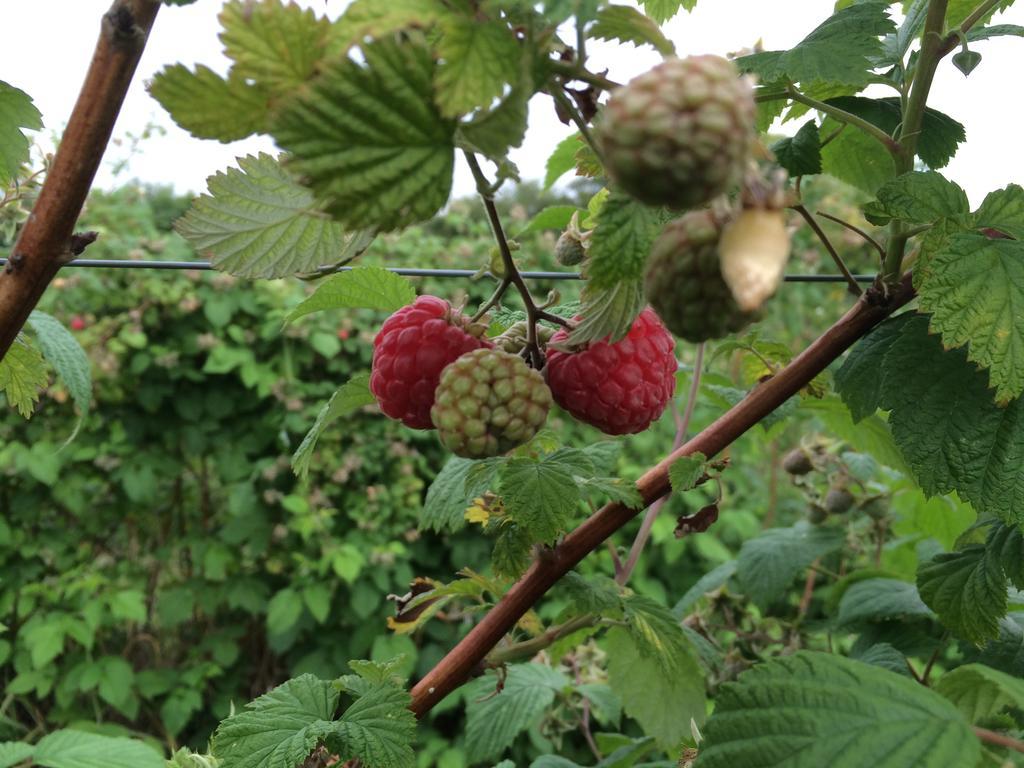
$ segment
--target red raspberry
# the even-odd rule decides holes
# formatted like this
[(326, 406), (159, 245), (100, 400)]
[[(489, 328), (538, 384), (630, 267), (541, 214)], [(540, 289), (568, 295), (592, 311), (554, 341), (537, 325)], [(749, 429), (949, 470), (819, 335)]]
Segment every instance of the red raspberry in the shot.
[(401, 308), (386, 320), (375, 338), (370, 388), (384, 413), (413, 429), (429, 429), (434, 427), (430, 414), (441, 372), (449, 364), (466, 352), (493, 345), (470, 334), (467, 330), (469, 319), (452, 309), (448, 302), (433, 296), (419, 296), (413, 304)]
[[(673, 353), (675, 341), (653, 310), (647, 308), (637, 318), (626, 336), (613, 344), (603, 341), (592, 343), (585, 349), (572, 353), (549, 349), (545, 373), (555, 401), (576, 418), (612, 435), (637, 433), (644, 430), (663, 413), (674, 392), (677, 363)], [(565, 342), (569, 335), (563, 328), (552, 337), (551, 343)]]

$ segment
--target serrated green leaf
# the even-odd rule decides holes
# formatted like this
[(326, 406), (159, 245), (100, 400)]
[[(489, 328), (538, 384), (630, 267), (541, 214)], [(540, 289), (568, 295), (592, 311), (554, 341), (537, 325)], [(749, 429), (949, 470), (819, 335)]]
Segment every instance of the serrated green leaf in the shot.
[(293, 154), (290, 166), (305, 178), (335, 216), (352, 228), (396, 229), (429, 218), (447, 202), (451, 188), (454, 159), (454, 123), (443, 118), (433, 104), (433, 79), (435, 64), (427, 45), (412, 39), (401, 42), (386, 40), (363, 46), (364, 64), (347, 58), (325, 67), (323, 72), (303, 93), (292, 100), (272, 121), (272, 132), (280, 145)]
[(970, 29), (966, 36), (968, 42), (976, 42), (1003, 36), (1013, 36), (1024, 37), (1024, 26), (1009, 24), (999, 24), (1001, 25), (975, 26)]
[(621, 282), (642, 278), (646, 261), (652, 245), (669, 217), (664, 210), (647, 206), (622, 193), (614, 191), (605, 202), (600, 212), (588, 246), (589, 264), (587, 273), (590, 280), (589, 288), (596, 290), (612, 288)]
[(311, 313), (333, 309), (347, 309), (362, 308), (393, 312), (413, 302), (416, 296), (415, 288), (409, 279), (380, 267), (372, 266), (362, 266), (338, 274), (321, 281), (313, 294), (298, 305), (286, 318), (286, 322), (291, 322), (298, 318)]
[(334, 36), (347, 48), (360, 43), (366, 38), (380, 39), (399, 31), (411, 28), (427, 29), (440, 19), (450, 16), (451, 12), (441, 0), (389, 0), (385, 3), (378, 0), (355, 0), (346, 8), (344, 13), (335, 24)]
[[(950, 0), (947, 7), (945, 21), (947, 28), (959, 26), (980, 5), (974, 0)], [(979, 23), (985, 23), (997, 13), (1007, 8), (1013, 4), (1014, 0), (1000, 0), (979, 19)]]
[(583, 139), (579, 133), (574, 133), (559, 142), (546, 162), (546, 169), (543, 187), (547, 189), (566, 173), (576, 167), (576, 154), (583, 144)]
[(935, 690), (955, 705), (970, 723), (980, 724), (999, 714), (1007, 708), (1024, 709), (1024, 681), (981, 664), (967, 664), (944, 674), (935, 685)]
[(499, 483), (500, 493), (507, 515), (524, 529), (533, 542), (551, 543), (559, 534), (565, 531), (581, 498), (579, 489), (574, 481), (571, 467), (553, 454), (540, 459), (512, 458), (499, 470)]
[(648, 597), (633, 594), (626, 596), (622, 601), (627, 630), (632, 638), (641, 657), (653, 659), (660, 664), (665, 675), (672, 676), (679, 674), (686, 675), (695, 656), (688, 637), (683, 633), (678, 622), (669, 609)]
[(493, 160), (505, 157), (510, 149), (521, 146), (528, 124), (528, 104), (533, 91), (525, 86), (515, 87), (495, 108), (474, 116), (472, 120), (461, 125), (459, 129), (461, 134), (471, 146)]
[(1024, 673), (1024, 614), (1012, 613), (999, 621), (998, 636), (980, 648), (969, 646), (964, 649), (968, 660), (986, 665), (1020, 678)]
[(672, 490), (677, 493), (688, 491), (696, 487), (707, 472), (707, 458), (701, 451), (690, 455), (681, 457), (672, 463), (669, 468), (669, 477)]
[(560, 672), (543, 664), (517, 664), (509, 666), (503, 687), (496, 694), (497, 682), (494, 673), (489, 673), (473, 683), (468, 689), (466, 699), (470, 704), (467, 712), (466, 745), (471, 763), (496, 758), (513, 743), (517, 735), (535, 723), (554, 700), (555, 693), (568, 686), (570, 681)]
[(2, 742), (0, 745), (0, 768), (11, 768), (20, 764), (27, 760), (32, 754), (34, 750), (34, 746), (20, 742)]
[(744, 542), (737, 561), (737, 577), (743, 591), (759, 606), (765, 607), (787, 592), (794, 579), (818, 558), (836, 551), (843, 545), (844, 535), (842, 531), (828, 527), (816, 527), (802, 521), (792, 527), (769, 529), (756, 538)]
[(460, 530), (465, 524), (464, 513), (474, 495), (467, 487), (467, 479), (470, 473), (481, 462), (452, 456), (447, 462), (435, 478), (427, 492), (420, 520), (420, 527), (438, 532)]
[(884, 322), (857, 345), (835, 376), (835, 385), (856, 419), (878, 407), (890, 411), (889, 423), (894, 438), (917, 482), (928, 496), (955, 491), (981, 513), (988, 513), (1012, 524), (1020, 523), (1024, 506), (1024, 489), (1019, 482), (1019, 467), (1024, 461), (1024, 409), (1019, 398), (1000, 408), (993, 400), (986, 374), (968, 363), (964, 349), (943, 350), (939, 337), (928, 334), (929, 316), (910, 311)]
[(583, 290), (580, 314), (582, 319), (572, 331), (568, 340), (570, 345), (582, 345), (593, 341), (608, 340), (610, 344), (624, 337), (632, 327), (634, 321), (646, 304), (640, 280), (627, 280), (619, 283), (608, 289), (600, 289), (588, 284)]
[(361, 407), (374, 403), (375, 399), (369, 388), (369, 375), (364, 373), (356, 375), (334, 393), (319, 413), (316, 420), (293, 455), (291, 461), (292, 469), (298, 477), (303, 478), (307, 476), (311, 458), (317, 442), (328, 425), (337, 420), (352, 413)]
[(801, 127), (794, 136), (785, 138), (772, 145), (771, 149), (780, 165), (787, 170), (791, 177), (821, 173), (822, 167), (820, 141), (817, 123), (813, 119)]
[(607, 615), (620, 615), (622, 610), (622, 602), (618, 585), (610, 578), (602, 576), (585, 577), (571, 570), (557, 582), (557, 592), (560, 598), (564, 598), (572, 615), (576, 616), (591, 613)]
[(840, 602), (837, 621), (840, 626), (856, 625), (864, 622), (897, 621), (932, 618), (934, 614), (921, 599), (914, 584), (893, 579), (881, 578), (874, 578), (859, 581), (846, 589)]
[(148, 86), (149, 94), (158, 101), (179, 126), (197, 138), (217, 140), (224, 143), (238, 140), (266, 131), (268, 116), (268, 94), (266, 90), (247, 81), (236, 72), (231, 72), (226, 80), (206, 66), (198, 65), (193, 73), (183, 64), (173, 64), (158, 72)]
[(246, 705), (244, 709), (222, 721), (213, 737), (212, 752), (220, 761), (220, 768), (296, 768), (335, 726), (331, 721), (337, 708), (340, 693), (329, 683), (307, 674), (286, 682)]
[(0, 186), (4, 186), (18, 175), (20, 167), (30, 159), (30, 141), (21, 129), (38, 130), (43, 127), (41, 114), (28, 94), (3, 81), (0, 81)]
[[(945, 166), (955, 154), (959, 145), (966, 137), (964, 126), (945, 114), (931, 108), (925, 108), (917, 149), (918, 156), (932, 169), (939, 169)], [(902, 121), (899, 97), (872, 99), (859, 96), (839, 96), (827, 99), (827, 103), (860, 117), (875, 125), (891, 136), (896, 133)], [(861, 133), (848, 128), (844, 133)], [(874, 142), (877, 148), (884, 150), (878, 142)], [(822, 129), (827, 134), (831, 129)]]
[(583, 683), (576, 686), (576, 691), (590, 702), (595, 719), (603, 725), (618, 729), (620, 725), (621, 718), (622, 702), (609, 685), (602, 683)]
[(310, 271), (338, 260), (352, 247), (364, 247), (369, 235), (359, 232), (348, 234), (321, 212), (310, 191), (301, 186), (272, 156), (263, 153), (238, 159), (239, 168), (230, 168), (208, 178), (208, 192), (195, 200), (192, 207), (175, 225), (176, 230), (201, 253), (208, 256), (216, 269), (238, 276), (254, 278), (276, 278)]
[(1012, 184), (1001, 190), (994, 191), (988, 194), (973, 217), (977, 226), (994, 228), (1018, 240), (1024, 240), (1024, 188), (1016, 184)]
[(824, 172), (873, 196), (881, 185), (895, 177), (896, 167), (892, 156), (876, 139), (861, 131), (828, 118), (823, 121), (820, 132), (830, 135), (842, 128), (832, 141), (821, 149), (822, 168)]
[(22, 337), (17, 337), (0, 361), (0, 392), (4, 393), (10, 405), (17, 409), (24, 418), (30, 418), (39, 399), (40, 393), (49, 382), (45, 363), (41, 354), (32, 344)]
[(977, 643), (996, 636), (998, 632), (998, 620), (1005, 615), (1007, 606), (1006, 580), (996, 559), (987, 555), (985, 546), (972, 545), (956, 552), (940, 554), (919, 567), (917, 577), (918, 589), (923, 600), (936, 611), (942, 623), (967, 641)]
[(501, 95), (505, 86), (516, 81), (519, 73), (520, 48), (512, 32), (503, 21), (484, 21), (466, 16), (450, 15), (442, 21), (440, 38), (437, 44), (437, 52), (441, 60), (436, 76), (436, 100), (443, 114), (451, 117), (470, 112), (479, 107), (487, 107)]
[(941, 335), (946, 347), (966, 347), (968, 360), (978, 363), (988, 371), (990, 384), (994, 389), (997, 402), (1004, 404), (1024, 392), (1024, 241), (991, 239), (979, 234), (959, 234), (953, 236), (944, 250), (929, 255), (927, 273), (918, 287), (921, 310), (931, 313), (930, 330)]
[(691, 587), (687, 591), (671, 610), (676, 619), (681, 619), (690, 613), (690, 609), (705, 595), (723, 586), (736, 572), (737, 564), (736, 560), (728, 560), (705, 574)]
[(32, 757), (34, 765), (49, 768), (163, 768), (165, 760), (152, 746), (137, 740), (65, 729), (56, 731), (45, 736), (36, 744)]
[(246, 80), (253, 80), (279, 94), (283, 95), (302, 85), (315, 74), (325, 55), (331, 33), (331, 23), (325, 18), (318, 18), (313, 11), (294, 4), (269, 1), (259, 2), (244, 2), (240, 0), (233, 0), (225, 4), (218, 17), (223, 29), (220, 35), (227, 56), (234, 61), (232, 73)]
[(516, 240), (529, 233), (548, 230), (564, 230), (570, 222), (574, 214), (584, 212), (573, 205), (555, 205), (545, 207), (530, 219), (526, 226), (515, 235)]
[(392, 683), (373, 683), (346, 710), (337, 722), (332, 723), (326, 741), (331, 751), (343, 759), (357, 759), (368, 768), (410, 768), (416, 764), (411, 745), (415, 735), (416, 718), (408, 708), (411, 698), (407, 692)]
[(644, 733), (654, 738), (663, 750), (673, 750), (683, 738), (689, 735), (691, 718), (701, 725), (706, 715), (704, 674), (696, 655), (680, 627), (679, 632), (687, 648), (673, 662), (674, 673), (666, 676), (663, 662), (654, 656), (644, 656), (629, 631), (624, 628), (616, 627), (607, 633), (605, 644), (608, 655), (609, 685), (622, 701), (625, 713), (639, 723)]
[(586, 32), (590, 38), (623, 43), (631, 43), (637, 46), (650, 45), (665, 57), (675, 55), (675, 46), (662, 32), (657, 24), (648, 16), (631, 7), (615, 5), (608, 5), (600, 10), (595, 21)]
[[(906, 173), (884, 184), (877, 192), (878, 201), (872, 211), (876, 216), (881, 211), (886, 217), (917, 223), (931, 223), (940, 219), (970, 213), (970, 207), (966, 194), (959, 186), (933, 171)], [(885, 223), (874, 218), (874, 223)]]
[(662, 24), (674, 17), (681, 10), (692, 11), (697, 4), (697, 0), (641, 0), (641, 4), (646, 14), (659, 24)]
[(892, 645), (888, 643), (876, 643), (858, 653), (852, 653), (851, 657), (863, 663), (873, 665), (901, 675), (910, 675), (910, 670), (908, 666), (908, 661), (905, 655)]
[(28, 322), (36, 336), (36, 340), (45, 358), (52, 366), (67, 388), (79, 410), (80, 417), (73, 433), (68, 441), (74, 438), (82, 421), (89, 412), (92, 393), (92, 379), (89, 359), (84, 350), (69, 330), (49, 314), (34, 309), (30, 314)]
[(697, 765), (701, 768), (733, 768), (741, 764), (793, 768), (800, 766), (828, 766), (832, 768), (907, 768), (944, 768), (952, 764), (974, 766), (980, 755), (980, 744), (957, 709), (933, 691), (909, 679), (872, 666), (834, 655), (802, 651), (792, 655), (773, 659), (742, 674), (737, 682), (723, 686), (714, 713), (703, 730), (704, 737)]
[(872, 60), (884, 52), (880, 36), (895, 32), (895, 26), (888, 14), (888, 2), (860, 2), (840, 10), (820, 25), (799, 43), (788, 51), (766, 51), (738, 58), (737, 64), (747, 70), (755, 72), (768, 82), (786, 79), (802, 83), (839, 83), (858, 86), (867, 84), (871, 78)]
[(608, 500), (621, 503), (629, 509), (641, 509), (645, 506), (641, 495), (635, 483), (618, 478), (604, 477), (576, 477), (577, 483), (582, 491), (595, 493)]
[(507, 579), (517, 579), (529, 566), (532, 561), (533, 545), (533, 540), (524, 528), (514, 523), (509, 523), (502, 526), (496, 538), (491, 558), (491, 567), (495, 577)]

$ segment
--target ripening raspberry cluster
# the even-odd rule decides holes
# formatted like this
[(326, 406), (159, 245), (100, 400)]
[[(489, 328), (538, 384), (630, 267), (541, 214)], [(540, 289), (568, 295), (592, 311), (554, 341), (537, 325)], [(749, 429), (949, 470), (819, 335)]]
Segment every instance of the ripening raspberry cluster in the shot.
[(626, 336), (613, 344), (605, 340), (575, 351), (565, 351), (557, 343), (569, 338), (564, 329), (550, 337), (544, 371), (535, 370), (519, 355), (499, 348), (464, 316), (439, 297), (422, 296), (387, 319), (376, 336), (370, 387), (385, 414), (415, 429), (437, 429), (442, 444), (461, 457), (478, 458), (502, 454), (530, 440), (544, 424), (553, 401), (581, 421), (614, 435), (641, 432), (663, 413), (674, 392), (677, 365), (674, 353), (675, 340), (650, 308), (641, 313)]

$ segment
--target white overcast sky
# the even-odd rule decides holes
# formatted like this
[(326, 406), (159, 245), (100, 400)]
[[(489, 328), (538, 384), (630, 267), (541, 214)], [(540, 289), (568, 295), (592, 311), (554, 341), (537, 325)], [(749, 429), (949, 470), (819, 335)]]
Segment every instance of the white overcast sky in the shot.
[[(269, 139), (252, 139), (227, 145), (195, 139), (175, 126), (145, 90), (144, 82), (168, 63), (203, 63), (223, 73), (229, 64), (221, 52), (216, 17), (222, 0), (201, 0), (185, 8), (162, 8), (115, 130), (115, 137), (140, 133), (150, 122), (166, 127), (166, 135), (145, 141), (132, 159), (127, 173), (116, 179), (111, 175), (112, 161), (126, 156), (124, 148), (111, 147), (96, 184), (107, 187), (132, 176), (146, 182), (172, 183), (180, 191), (203, 191), (206, 177), (232, 163), (235, 156), (273, 148)], [(937, 75), (930, 104), (966, 124), (968, 140), (945, 172), (964, 186), (974, 204), (987, 192), (1012, 182), (1024, 183), (1024, 153), (1020, 148), (1019, 128), (1024, 107), (1020, 80), (1024, 69), (1024, 38), (1007, 37), (974, 45), (985, 58), (969, 79), (963, 76), (946, 59)], [(67, 120), (92, 53), (102, 14), (110, 7), (110, 0), (0, 0), (0, 78), (31, 94), (42, 113), (47, 130), (59, 130)], [(700, 0), (694, 13), (682, 13), (665, 27), (681, 55), (696, 53), (727, 53), (751, 46), (760, 38), (768, 50), (792, 46), (832, 12), (833, 0)], [(530, 128), (525, 144), (513, 156), (525, 179), (542, 177), (545, 160), (556, 142), (571, 132), (556, 119), (549, 100), (539, 96), (531, 105)], [(592, 69), (610, 68), (610, 77), (622, 82), (654, 65), (660, 59), (652, 50), (594, 43), (590, 49)], [(337, 18), (349, 0), (299, 0), (300, 4)], [(474, 188), (467, 172), (460, 167), (455, 184), (456, 194), (468, 194)], [(998, 22), (1024, 24), (1023, 3), (998, 17)]]

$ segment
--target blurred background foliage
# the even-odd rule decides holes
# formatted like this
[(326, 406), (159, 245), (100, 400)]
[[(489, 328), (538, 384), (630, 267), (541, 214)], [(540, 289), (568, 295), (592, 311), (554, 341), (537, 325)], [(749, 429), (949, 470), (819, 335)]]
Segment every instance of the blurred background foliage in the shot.
[[(308, 480), (296, 480), (288, 461), (323, 403), (343, 381), (369, 368), (374, 331), (383, 318), (369, 311), (319, 313), (284, 327), (283, 316), (313, 289), (301, 281), (243, 282), (216, 272), (68, 269), (62, 272), (40, 306), (73, 329), (94, 367), (94, 406), (74, 442), (60, 449), (77, 422), (72, 404), (56, 380), (28, 422), (7, 408), (0, 418), (0, 738), (28, 740), (65, 725), (146, 735), (169, 748), (185, 744), (201, 750), (219, 718), (277, 683), (307, 671), (327, 679), (345, 672), (347, 659), (405, 656), (407, 673), (418, 677), (439, 660), (474, 620), (473, 612), (450, 612), (408, 636), (389, 633), (385, 620), (416, 575), (448, 581), (463, 567), (486, 571), (491, 544), (473, 527), (442, 535), (417, 528), (426, 490), (446, 459), (433, 434), (406, 430), (369, 408), (330, 427), (318, 443)], [(851, 524), (849, 535), (882, 572), (912, 581), (919, 548), (946, 547), (972, 519), (970, 511), (920, 515), (924, 500), (902, 480), (885, 429), (854, 428), (824, 378), (813, 396), (784, 408), (789, 418), (755, 429), (731, 448), (720, 519), (707, 534), (675, 538), (675, 520), (712, 500), (714, 486), (669, 501), (630, 586), (671, 607), (706, 573), (735, 559), (743, 544), (767, 527), (793, 525), (849, 466), (859, 467), (858, 493), (880, 493), (902, 499), (893, 529), (870, 522)], [(711, 422), (735, 398), (826, 328), (851, 302), (843, 284), (785, 285), (747, 346), (725, 342), (711, 346), (691, 432)], [(713, 685), (733, 677), (754, 659), (796, 645), (824, 644), (828, 595), (800, 579), (759, 609), (743, 596), (723, 594), (692, 622), (708, 630)], [(196, 259), (171, 226), (190, 201), (168, 189), (129, 185), (92, 195), (79, 227), (101, 232), (87, 257), (114, 259)], [(363, 260), (368, 265), (477, 268), (488, 265), (493, 241), (477, 201), (454, 201), (439, 219), (378, 241)], [(463, 709), (456, 694), (434, 711), (418, 739), (420, 765), (465, 766)], [(585, 204), (594, 188), (582, 180), (556, 193), (526, 183), (500, 202), (512, 234), (547, 204)], [(668, 412), (649, 432), (623, 439), (618, 472), (631, 481), (664, 455), (674, 439), (675, 421)], [(556, 725), (546, 727), (532, 730), (512, 753), (518, 760), (550, 749), (587, 760), (586, 744)], [(822, 177), (803, 188), (808, 207), (859, 221), (856, 194)], [(783, 456), (801, 442), (834, 458), (817, 481), (794, 484), (781, 468)], [(470, 305), (488, 296), (490, 281), (419, 279), (417, 289)], [(826, 221), (825, 226), (854, 272), (873, 272), (875, 253), (854, 235)], [(835, 273), (821, 246), (799, 227), (790, 272)], [(517, 256), (525, 269), (554, 269), (554, 231), (525, 236)], [(585, 445), (602, 436), (557, 412), (547, 425), (568, 445)], [(689, 385), (695, 349), (682, 343), (678, 408)], [(538, 296), (557, 288), (563, 301), (576, 298), (579, 283), (533, 284)], [(7, 206), (8, 229), (0, 229), (0, 256), (11, 246), (18, 217), (15, 206)], [(603, 551), (585, 562), (582, 571), (611, 573), (611, 554)], [(549, 620), (560, 610), (557, 597), (539, 608)], [(627, 549), (638, 522), (614, 539)]]

